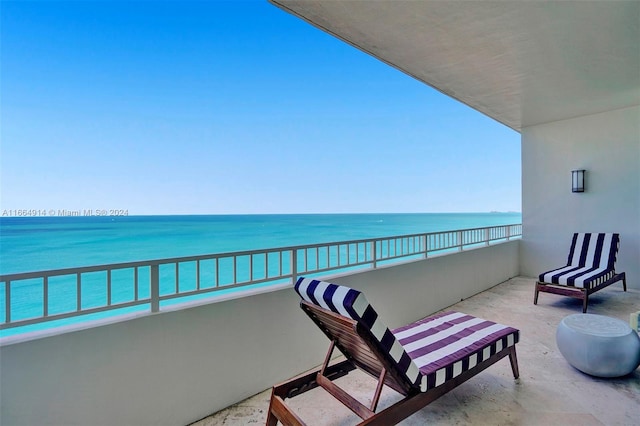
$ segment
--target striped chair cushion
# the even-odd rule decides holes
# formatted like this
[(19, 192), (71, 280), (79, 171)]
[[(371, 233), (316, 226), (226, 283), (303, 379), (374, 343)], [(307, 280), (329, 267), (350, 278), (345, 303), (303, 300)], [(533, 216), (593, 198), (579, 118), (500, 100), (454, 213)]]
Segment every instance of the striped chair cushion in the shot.
[(411, 383), (423, 392), (440, 385), (446, 381), (459, 375), (497, 352), (518, 342), (519, 330), (456, 312), (448, 312), (429, 317), (392, 331), (387, 328), (361, 292), (347, 287), (307, 278), (300, 278), (295, 287), (299, 295), (306, 301), (354, 320), (371, 331), (377, 342), (381, 351), (389, 354), (399, 372)]
[(438, 314), (394, 330), (393, 333), (403, 346), (426, 379), (426, 389), (437, 387), (446, 381), (456, 377), (505, 348), (513, 346), (519, 341), (519, 330), (489, 321), (461, 313), (451, 311)]
[(418, 368), (391, 332), (379, 317), (376, 311), (368, 302), (365, 296), (360, 292), (351, 288), (317, 280), (301, 277), (295, 285), (295, 289), (302, 299), (333, 312), (352, 319), (358, 322), (372, 333), (382, 351), (387, 352), (395, 363), (398, 371), (411, 383), (422, 390), (426, 383)]
[(619, 244), (619, 233), (574, 233), (566, 266), (542, 273), (539, 277), (539, 282), (571, 286), (590, 289), (612, 278), (615, 274), (615, 265)]

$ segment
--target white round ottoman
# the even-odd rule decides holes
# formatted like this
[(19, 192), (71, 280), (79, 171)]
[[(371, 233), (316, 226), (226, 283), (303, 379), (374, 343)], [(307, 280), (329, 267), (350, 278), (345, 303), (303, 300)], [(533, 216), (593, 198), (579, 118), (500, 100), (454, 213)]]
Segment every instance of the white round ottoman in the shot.
[(626, 322), (605, 316), (592, 314), (574, 314), (564, 318), (557, 327), (556, 338), (558, 348), (567, 361), (574, 367), (583, 372), (597, 377), (617, 377), (627, 375), (636, 369), (640, 363), (640, 337)]

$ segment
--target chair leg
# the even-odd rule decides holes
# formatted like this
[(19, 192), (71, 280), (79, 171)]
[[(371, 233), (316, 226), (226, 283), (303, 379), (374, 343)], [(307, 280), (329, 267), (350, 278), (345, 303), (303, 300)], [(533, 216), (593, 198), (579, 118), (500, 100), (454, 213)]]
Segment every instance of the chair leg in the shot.
[(588, 298), (589, 294), (585, 289), (583, 296), (583, 313), (585, 313), (587, 312)]
[(266, 422), (266, 426), (276, 426), (278, 422), (278, 418), (275, 416), (274, 412), (275, 408), (274, 403), (274, 398), (276, 398), (275, 391), (275, 389), (272, 389), (272, 392)]
[(623, 284), (623, 291), (627, 291), (626, 279), (626, 275), (625, 275), (622, 280)]
[(276, 417), (270, 409), (267, 415), (266, 424), (266, 426), (276, 426), (278, 421), (277, 417)]
[(535, 285), (534, 301), (534, 305), (537, 305), (539, 292), (539, 285), (537, 282)]
[(268, 415), (266, 421), (266, 426), (276, 426), (279, 420), (284, 426), (305, 426), (305, 423), (294, 413), (288, 408), (281, 397), (277, 395), (274, 388), (270, 402)]
[(279, 397), (276, 395), (276, 391), (275, 387), (271, 389), (271, 398), (269, 401), (269, 411), (267, 414), (267, 419), (266, 426), (276, 426), (278, 423), (278, 419), (275, 414), (276, 410), (277, 410), (276, 406), (276, 402), (275, 400)]
[(514, 375), (514, 379), (518, 379), (519, 377), (519, 369), (517, 360), (516, 349), (515, 345), (510, 348), (509, 357), (513, 374)]

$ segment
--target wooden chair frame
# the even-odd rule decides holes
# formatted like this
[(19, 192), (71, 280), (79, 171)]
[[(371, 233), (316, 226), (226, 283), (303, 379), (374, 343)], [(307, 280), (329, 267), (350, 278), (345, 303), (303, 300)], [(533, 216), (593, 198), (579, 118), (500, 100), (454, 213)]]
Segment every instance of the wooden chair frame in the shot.
[(534, 305), (537, 305), (539, 292), (543, 292), (557, 294), (579, 299), (583, 301), (583, 313), (587, 313), (588, 300), (590, 295), (616, 282), (621, 280), (623, 284), (623, 290), (627, 292), (626, 279), (626, 274), (623, 272), (613, 276), (612, 278), (590, 289), (584, 288), (574, 287), (537, 281), (536, 284), (534, 298)]
[[(331, 343), (323, 364), (318, 370), (298, 377), (273, 387), (266, 425), (275, 426), (278, 421), (288, 426), (300, 426), (305, 425), (304, 421), (287, 406), (284, 400), (301, 394), (317, 387), (321, 387), (362, 419), (359, 425), (389, 425), (398, 423), (506, 356), (509, 356), (512, 370), (515, 379), (519, 378), (519, 373), (515, 345), (505, 348), (469, 370), (437, 387), (423, 393), (397, 371), (388, 354), (378, 349), (371, 331), (359, 325), (356, 321), (302, 300), (301, 307), (330, 339)], [(358, 367), (378, 381), (370, 407), (362, 404), (333, 382), (337, 378), (344, 376)], [(376, 410), (384, 384), (404, 395), (403, 399), (376, 414)], [(333, 352), (337, 346), (347, 359), (329, 366)]]

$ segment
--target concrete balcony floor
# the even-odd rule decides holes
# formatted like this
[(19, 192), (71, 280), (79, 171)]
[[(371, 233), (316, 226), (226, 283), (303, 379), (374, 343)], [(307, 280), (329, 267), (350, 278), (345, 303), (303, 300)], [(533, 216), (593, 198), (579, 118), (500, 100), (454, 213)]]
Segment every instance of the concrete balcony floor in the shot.
[[(564, 316), (582, 312), (580, 300), (541, 292), (537, 306), (533, 306), (534, 279), (517, 277), (454, 305), (452, 309), (519, 328), (521, 332), (520, 342), (517, 346), (520, 376), (517, 381), (513, 377), (507, 357), (424, 408), (401, 423), (407, 425), (640, 425), (640, 368), (622, 378), (608, 379), (592, 377), (573, 368), (565, 360), (557, 348), (555, 338), (556, 327)], [(354, 425), (359, 419), (321, 390), (317, 389), (287, 401), (309, 425)], [(269, 403), (270, 389), (195, 423), (196, 426), (264, 424)], [(587, 313), (607, 315), (629, 322), (629, 313), (640, 310), (640, 290), (623, 291), (620, 282), (592, 295)], [(367, 405), (374, 391), (374, 380), (363, 373), (354, 372), (336, 382)], [(388, 406), (399, 399), (399, 394), (385, 388), (378, 409)], [(318, 354), (318, 361), (322, 361), (324, 354)]]

